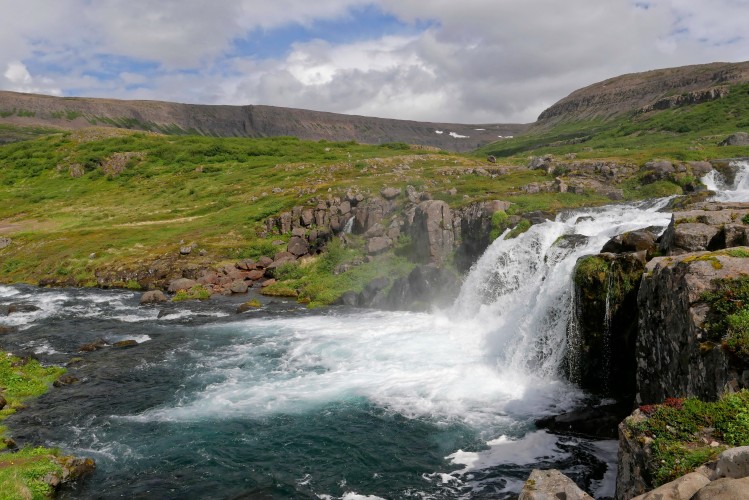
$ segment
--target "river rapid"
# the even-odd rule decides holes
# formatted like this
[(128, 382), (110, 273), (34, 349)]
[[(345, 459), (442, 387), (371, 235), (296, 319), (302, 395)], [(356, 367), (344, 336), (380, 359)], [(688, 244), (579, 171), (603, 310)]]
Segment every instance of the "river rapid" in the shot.
[[(558, 468), (597, 496), (613, 495), (617, 442), (557, 436), (534, 428), (534, 419), (601, 402), (561, 378), (560, 368), (567, 349), (566, 328), (574, 308), (571, 275), (578, 257), (598, 252), (609, 238), (624, 231), (668, 224), (671, 215), (662, 210), (667, 200), (566, 212), (512, 240), (496, 239), (466, 277), (453, 307), (429, 313), (367, 311), (340, 307), (311, 311), (294, 303), (260, 297), (263, 308), (236, 315), (236, 305), (253, 297), (225, 297), (153, 307), (138, 306), (139, 294), (130, 291), (0, 286), (0, 306), (19, 302), (37, 304), (41, 310), (2, 317), (0, 323), (17, 328), (2, 338), (3, 348), (17, 354), (32, 353), (46, 363), (64, 364), (74, 357), (83, 358), (69, 370), (81, 383), (53, 389), (7, 421), (18, 442), (59, 447), (66, 453), (95, 458), (98, 469), (88, 480), (62, 493), (62, 498), (322, 498), (326, 499), (397, 498), (500, 498), (516, 496), (532, 468)], [(79, 346), (99, 338), (111, 343), (132, 338), (138, 346), (79, 353)], [(741, 190), (744, 177), (737, 176), (737, 186), (720, 185), (721, 179), (711, 178), (715, 188)]]

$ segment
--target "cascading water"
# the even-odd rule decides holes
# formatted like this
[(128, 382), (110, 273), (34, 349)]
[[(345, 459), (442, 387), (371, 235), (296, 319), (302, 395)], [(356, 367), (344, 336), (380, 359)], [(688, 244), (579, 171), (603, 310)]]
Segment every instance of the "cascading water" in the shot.
[[(24, 287), (0, 287), (0, 305), (22, 301), (35, 302), (40, 310), (4, 318), (16, 331), (2, 336), (9, 349), (34, 352), (50, 362), (64, 363), (74, 355), (85, 360), (71, 369), (82, 383), (51, 391), (8, 421), (19, 442), (42, 443), (97, 460), (97, 474), (68, 497), (85, 498), (108, 496), (322, 498), (428, 498), (503, 498), (518, 492), (532, 468), (560, 468), (602, 496), (611, 495), (612, 468), (602, 477), (600, 458), (611, 465), (616, 459), (616, 442), (595, 443), (536, 431), (532, 422), (538, 417), (571, 409), (586, 395), (559, 375), (569, 335), (574, 344), (575, 324), (572, 272), (579, 256), (597, 253), (610, 237), (629, 230), (668, 224), (671, 215), (659, 211), (666, 199), (648, 203), (620, 205), (564, 213), (509, 241), (498, 237), (469, 273), (452, 309), (427, 314), (332, 309), (319, 314), (290, 303), (266, 301), (262, 309), (238, 316), (233, 313), (241, 298), (178, 304), (164, 314), (138, 305), (138, 295), (126, 291), (47, 290)], [(99, 337), (111, 342), (135, 337), (141, 344), (128, 350), (110, 348), (81, 356), (78, 347)], [(738, 163), (734, 199), (749, 195), (749, 164)], [(719, 178), (705, 179), (721, 189)]]
[(713, 199), (716, 201), (745, 201), (749, 200), (749, 160), (735, 160), (729, 164), (734, 171), (733, 182), (729, 183), (724, 176), (718, 170), (713, 170), (701, 179), (703, 183), (709, 190), (717, 192)]

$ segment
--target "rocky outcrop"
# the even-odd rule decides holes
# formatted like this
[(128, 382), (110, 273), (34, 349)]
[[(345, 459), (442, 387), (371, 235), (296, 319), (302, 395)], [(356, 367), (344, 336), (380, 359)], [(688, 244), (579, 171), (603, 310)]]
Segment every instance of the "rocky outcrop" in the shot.
[(620, 76), (603, 81), (578, 90), (558, 102), (543, 112), (534, 127), (548, 127), (561, 121), (575, 121), (602, 118), (608, 119), (634, 111), (667, 107), (710, 98), (720, 98), (723, 94), (722, 89), (729, 84), (749, 82), (749, 62), (741, 63), (714, 63), (657, 70)]
[(636, 496), (641, 495), (653, 489), (655, 482), (651, 472), (652, 454), (651, 446), (653, 439), (649, 436), (640, 433), (635, 430), (647, 417), (639, 410), (635, 410), (633, 414), (619, 424), (619, 444), (616, 489), (616, 500), (628, 500)]
[(431, 200), (420, 203), (417, 207), (410, 233), (415, 240), (421, 244), (415, 245), (416, 257), (421, 260), (438, 265), (442, 264), (453, 249), (454, 241), (454, 236), (451, 211), (449, 206), (445, 201)]
[(647, 245), (652, 240), (644, 235), (652, 233), (638, 231), (639, 236), (615, 238), (603, 248), (637, 248), (641, 242), (644, 249), (636, 252), (622, 253), (606, 253), (579, 258), (573, 277), (575, 308), (573, 320), (568, 329), (567, 373), (569, 378), (585, 389), (603, 395), (631, 399), (635, 392), (635, 342), (637, 335), (637, 287), (645, 268)]
[(749, 133), (743, 132), (739, 132), (732, 134), (722, 141), (720, 143), (721, 146), (749, 146)]
[(742, 247), (730, 253), (702, 252), (655, 258), (649, 262), (638, 293), (638, 307), (640, 311), (638, 339), (636, 345), (638, 404), (660, 403), (667, 397), (695, 396), (705, 400), (714, 400), (725, 390), (749, 387), (749, 365), (744, 359), (738, 358), (724, 349), (720, 339), (711, 338), (704, 326), (711, 309), (705, 295), (718, 287), (716, 280), (736, 279), (749, 273), (748, 249)]
[(690, 210), (674, 212), (671, 222), (663, 235), (659, 244), (660, 251), (667, 255), (677, 255), (689, 252), (715, 250), (749, 244), (749, 203), (699, 203), (692, 206)]
[(591, 496), (586, 493), (581, 489), (569, 478), (556, 469), (546, 470), (534, 469), (525, 483), (518, 500), (557, 500), (561, 499), (570, 500), (593, 500)]

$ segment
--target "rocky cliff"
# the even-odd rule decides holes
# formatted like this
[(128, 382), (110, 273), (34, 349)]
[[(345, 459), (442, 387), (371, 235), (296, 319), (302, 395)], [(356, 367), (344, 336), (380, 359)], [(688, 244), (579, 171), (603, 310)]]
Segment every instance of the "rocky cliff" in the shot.
[(339, 141), (354, 141), (370, 144), (400, 142), (435, 147), (452, 151), (470, 151), (503, 137), (517, 135), (528, 127), (515, 124), (486, 124), (476, 125), (420, 122), (348, 115), (307, 110), (258, 105), (239, 106), (182, 104), (156, 101), (128, 101), (107, 99), (60, 97), (0, 91), (0, 124), (6, 123), (24, 126), (42, 126), (66, 129), (75, 129), (94, 125), (154, 131), (170, 134), (194, 134), (229, 137), (254, 137), (293, 136), (301, 139)]
[(611, 118), (632, 112), (645, 112), (707, 101), (720, 98), (726, 95), (728, 85), (749, 82), (749, 62), (741, 63), (715, 63), (657, 70), (620, 76), (596, 83), (576, 91), (556, 103), (541, 113), (535, 127), (547, 127), (563, 121), (575, 121)]

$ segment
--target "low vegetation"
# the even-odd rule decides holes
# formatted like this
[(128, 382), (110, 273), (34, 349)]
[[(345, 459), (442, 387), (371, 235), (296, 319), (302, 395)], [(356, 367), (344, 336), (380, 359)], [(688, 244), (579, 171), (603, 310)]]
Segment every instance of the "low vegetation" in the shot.
[(649, 473), (657, 485), (661, 485), (689, 472), (711, 460), (728, 447), (749, 445), (749, 391), (745, 390), (734, 394), (726, 394), (718, 402), (704, 402), (694, 398), (684, 399), (671, 398), (661, 405), (649, 405), (639, 408), (648, 418), (633, 425), (633, 430), (652, 438), (652, 458), (648, 465)]
[[(710, 311), (705, 327), (711, 340), (721, 343), (724, 348), (742, 358), (749, 359), (749, 277), (744, 276), (734, 279), (715, 280), (715, 290), (703, 294), (702, 299), (710, 305)], [(733, 249), (733, 257), (744, 257), (747, 251), (743, 249)]]
[[(60, 475), (63, 468), (57, 459), (61, 456), (59, 450), (43, 448), (24, 448), (17, 451), (6, 448), (10, 442), (5, 434), (6, 429), (0, 426), (0, 492), (0, 499), (47, 498), (52, 492), (52, 488), (45, 479), (50, 475)], [(64, 368), (54, 367), (43, 367), (35, 360), (15, 357), (0, 351), (0, 394), (5, 401), (5, 406), (0, 412), (0, 422), (21, 408), (25, 400), (36, 397), (46, 392), (53, 382), (65, 372)]]

